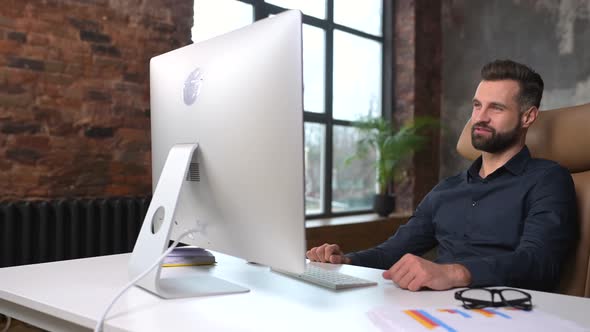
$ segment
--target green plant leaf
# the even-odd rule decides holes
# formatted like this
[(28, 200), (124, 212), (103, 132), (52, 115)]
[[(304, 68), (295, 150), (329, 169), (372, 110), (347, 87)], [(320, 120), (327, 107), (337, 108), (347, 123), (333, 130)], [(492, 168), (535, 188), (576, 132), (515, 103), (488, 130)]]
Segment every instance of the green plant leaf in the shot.
[(345, 164), (350, 164), (353, 160), (366, 158), (370, 151), (375, 151), (377, 158), (375, 164), (377, 176), (377, 181), (380, 193), (386, 193), (389, 185), (397, 175), (404, 160), (423, 147), (427, 143), (428, 138), (423, 132), (430, 128), (439, 127), (439, 121), (431, 117), (416, 117), (413, 122), (409, 122), (404, 124), (395, 130), (393, 124), (383, 118), (369, 117), (365, 117), (360, 119), (353, 124), (359, 130), (361, 137), (357, 142), (356, 147), (356, 153), (345, 160)]

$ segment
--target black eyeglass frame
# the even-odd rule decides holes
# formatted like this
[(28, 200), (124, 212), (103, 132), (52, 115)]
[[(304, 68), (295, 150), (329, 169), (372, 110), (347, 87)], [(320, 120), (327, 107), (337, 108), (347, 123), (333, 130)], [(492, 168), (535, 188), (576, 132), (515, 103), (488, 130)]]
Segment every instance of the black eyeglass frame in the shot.
[[(467, 309), (481, 309), (487, 307), (512, 307), (523, 310), (528, 311), (532, 310), (532, 296), (528, 293), (519, 289), (509, 288), (502, 288), (490, 289), (477, 287), (479, 288), (469, 288), (457, 291), (455, 293), (454, 298), (463, 302), (463, 307)], [(463, 297), (463, 292), (472, 291), (474, 290), (483, 290), (489, 292), (490, 294), (491, 301)], [(506, 291), (516, 292), (522, 294), (523, 298), (510, 300), (506, 300), (502, 293), (502, 292)], [(498, 294), (501, 301), (497, 302), (495, 300), (495, 295)]]

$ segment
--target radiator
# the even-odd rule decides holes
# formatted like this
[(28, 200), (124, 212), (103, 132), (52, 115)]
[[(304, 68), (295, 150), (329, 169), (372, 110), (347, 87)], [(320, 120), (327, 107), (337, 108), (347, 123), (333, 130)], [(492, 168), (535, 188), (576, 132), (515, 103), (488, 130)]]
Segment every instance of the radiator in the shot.
[(128, 252), (132, 251), (145, 215), (149, 206), (150, 196), (130, 198), (83, 199), (23, 202), (0, 202), (0, 267), (38, 263)]

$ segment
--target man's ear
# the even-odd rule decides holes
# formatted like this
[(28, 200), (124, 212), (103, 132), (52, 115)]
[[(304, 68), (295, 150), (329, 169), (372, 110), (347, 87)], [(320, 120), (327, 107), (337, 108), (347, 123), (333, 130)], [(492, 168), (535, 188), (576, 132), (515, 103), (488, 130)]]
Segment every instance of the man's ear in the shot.
[(538, 108), (536, 106), (532, 106), (526, 111), (521, 115), (522, 119), (522, 127), (525, 128), (529, 128), (534, 122), (538, 116), (539, 112)]

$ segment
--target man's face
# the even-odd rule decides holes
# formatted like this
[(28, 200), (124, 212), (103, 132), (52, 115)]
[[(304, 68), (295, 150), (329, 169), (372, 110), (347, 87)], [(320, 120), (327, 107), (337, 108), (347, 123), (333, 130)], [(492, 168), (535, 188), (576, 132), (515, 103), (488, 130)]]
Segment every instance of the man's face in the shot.
[(497, 153), (502, 152), (517, 144), (522, 134), (522, 121), (518, 103), (516, 98), (520, 88), (518, 83), (513, 80), (502, 80), (500, 81), (484, 81), (480, 82), (473, 99), (473, 108), (471, 120), (472, 129), (471, 132), (473, 146), (478, 150), (493, 153)]

